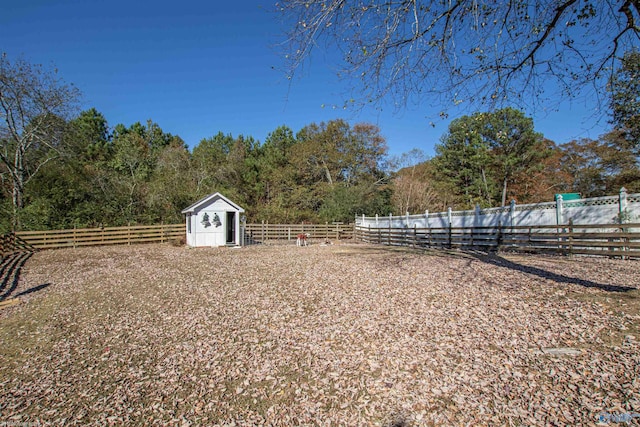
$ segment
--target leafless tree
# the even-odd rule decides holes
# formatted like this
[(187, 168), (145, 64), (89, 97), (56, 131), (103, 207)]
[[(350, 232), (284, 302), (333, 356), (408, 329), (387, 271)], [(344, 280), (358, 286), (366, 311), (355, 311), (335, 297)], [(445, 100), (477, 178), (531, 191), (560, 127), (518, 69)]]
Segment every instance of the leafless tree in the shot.
[(64, 83), (56, 76), (56, 70), (44, 70), (41, 66), (31, 64), (20, 58), (12, 64), (4, 53), (0, 58), (0, 167), (10, 182), (12, 191), (14, 229), (19, 227), (19, 213), (25, 204), (23, 198), (25, 186), (44, 164), (56, 157), (62, 134), (63, 121), (76, 107), (80, 92), (73, 86)]
[(292, 78), (318, 46), (340, 51), (343, 61), (341, 75), (351, 77), (360, 105), (390, 100), (400, 107), (427, 100), (445, 106), (458, 105), (493, 107), (506, 104), (525, 107), (570, 97), (601, 95), (605, 91), (607, 81), (624, 52), (639, 44), (640, 38), (640, 0), (422, 0), (283, 0), (276, 4), (289, 30), (284, 45), (287, 71)]

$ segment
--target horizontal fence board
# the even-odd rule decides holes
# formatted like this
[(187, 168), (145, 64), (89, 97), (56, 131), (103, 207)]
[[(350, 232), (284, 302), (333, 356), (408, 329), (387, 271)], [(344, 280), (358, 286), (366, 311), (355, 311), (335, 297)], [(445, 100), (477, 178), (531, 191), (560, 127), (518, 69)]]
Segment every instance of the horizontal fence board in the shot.
[(354, 235), (359, 240), (372, 243), (418, 247), (474, 248), (497, 249), (544, 253), (577, 254), (622, 257), (640, 257), (640, 232), (633, 231), (637, 224), (613, 225), (594, 224), (589, 226), (571, 227), (543, 226), (495, 227), (407, 228), (373, 228), (369, 226), (355, 226)]
[[(1, 236), (0, 247), (3, 255), (16, 251), (109, 245), (122, 245), (142, 243), (162, 243), (185, 238), (186, 228), (184, 224), (166, 224), (168, 225), (134, 226), (128, 226), (38, 231), (25, 231)], [(245, 224), (244, 229), (244, 243), (249, 244), (277, 240), (295, 240), (298, 234), (309, 233), (311, 242), (315, 239), (353, 239), (354, 227), (350, 224), (266, 224)]]
[[(573, 226), (540, 226), (445, 228), (388, 228), (355, 227), (348, 224), (271, 224), (265, 223), (244, 225), (244, 239), (247, 244), (276, 240), (295, 240), (300, 233), (309, 233), (311, 239), (348, 239), (354, 237), (360, 241), (397, 246), (457, 248), (470, 247), (546, 253), (577, 254), (624, 257), (640, 257), (640, 224), (626, 224), (622, 225), (600, 224)], [(13, 235), (1, 236), (0, 243), (2, 254), (26, 250), (145, 243), (158, 243), (185, 238), (185, 224), (170, 224), (168, 225), (139, 226), (19, 232)]]
[(16, 232), (15, 236), (29, 244), (33, 249), (47, 249), (109, 245), (116, 245), (146, 243), (162, 243), (184, 238), (185, 234), (185, 224), (166, 224), (168, 225), (134, 226), (127, 226), (96, 228)]
[(352, 224), (271, 224), (267, 223), (259, 224), (246, 224), (244, 227), (244, 244), (251, 244), (261, 243), (269, 241), (296, 241), (298, 234), (309, 234), (308, 238), (310, 242), (320, 239), (333, 240), (352, 239), (354, 235), (354, 228)]

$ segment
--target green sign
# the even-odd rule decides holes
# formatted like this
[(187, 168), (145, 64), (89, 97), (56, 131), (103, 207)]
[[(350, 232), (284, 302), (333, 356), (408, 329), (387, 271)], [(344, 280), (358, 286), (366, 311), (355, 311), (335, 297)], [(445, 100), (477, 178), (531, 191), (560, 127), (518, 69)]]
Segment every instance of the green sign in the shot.
[(569, 201), (582, 199), (580, 193), (561, 193), (559, 194), (555, 194), (555, 196), (554, 200), (557, 201), (559, 196), (561, 196), (563, 201)]

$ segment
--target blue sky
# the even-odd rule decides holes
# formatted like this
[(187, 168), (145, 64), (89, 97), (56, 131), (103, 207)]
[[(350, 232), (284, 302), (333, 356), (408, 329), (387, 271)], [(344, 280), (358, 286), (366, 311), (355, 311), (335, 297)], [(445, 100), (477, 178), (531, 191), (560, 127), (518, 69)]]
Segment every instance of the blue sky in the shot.
[[(287, 125), (296, 132), (307, 124), (341, 118), (353, 123), (366, 122), (378, 125), (386, 139), (391, 155), (398, 155), (417, 147), (429, 155), (452, 119), (459, 115), (454, 110), (447, 120), (434, 119), (439, 109), (412, 106), (400, 111), (370, 108), (354, 112), (332, 107), (343, 105), (346, 85), (335, 76), (335, 64), (325, 60), (330, 53), (319, 52), (291, 84), (278, 69), (284, 66), (276, 48), (284, 30), (277, 15), (270, 12), (276, 0), (154, 2), (73, 0), (47, 1), (24, 0), (3, 6), (0, 16), (0, 50), (14, 59), (20, 56), (32, 63), (54, 64), (65, 81), (75, 84), (83, 92), (82, 109), (93, 107), (104, 114), (110, 126), (153, 120), (166, 132), (181, 136), (190, 147), (220, 131), (234, 135), (252, 136), (261, 142), (280, 125)], [(534, 118), (535, 129), (559, 144), (580, 137), (595, 137), (607, 130), (606, 117), (594, 122), (595, 102), (584, 100), (560, 104), (560, 112), (531, 111), (525, 112)]]

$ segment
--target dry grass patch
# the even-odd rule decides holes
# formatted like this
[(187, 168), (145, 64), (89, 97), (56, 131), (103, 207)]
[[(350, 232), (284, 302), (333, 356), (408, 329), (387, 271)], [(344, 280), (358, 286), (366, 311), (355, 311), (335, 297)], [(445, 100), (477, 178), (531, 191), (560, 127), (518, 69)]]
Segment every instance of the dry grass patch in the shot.
[[(0, 422), (39, 422), (44, 425), (369, 425), (373, 426), (500, 425), (594, 425), (602, 410), (614, 414), (640, 412), (640, 361), (638, 341), (640, 269), (637, 262), (587, 258), (560, 258), (507, 255), (492, 258), (479, 254), (425, 252), (360, 245), (254, 247), (239, 249), (189, 249), (168, 244), (37, 252), (24, 267), (17, 293), (46, 283), (51, 285), (24, 296), (23, 303), (0, 311)], [(578, 349), (578, 355), (556, 355), (545, 351), (551, 348)]]

